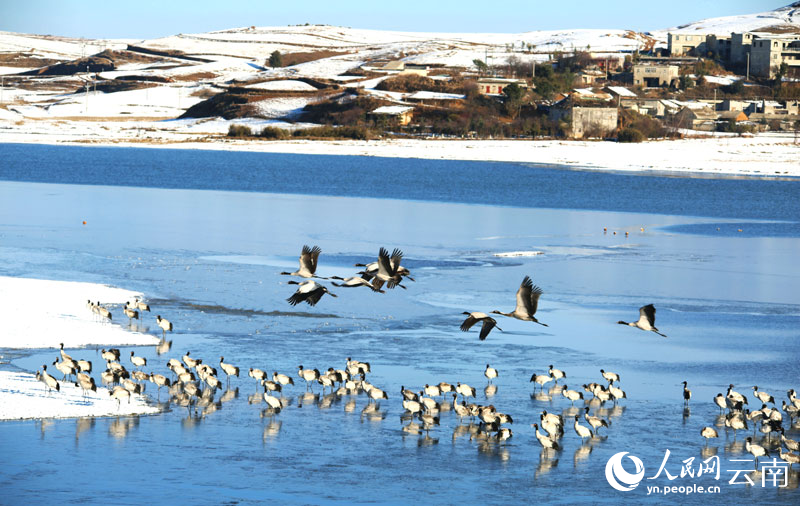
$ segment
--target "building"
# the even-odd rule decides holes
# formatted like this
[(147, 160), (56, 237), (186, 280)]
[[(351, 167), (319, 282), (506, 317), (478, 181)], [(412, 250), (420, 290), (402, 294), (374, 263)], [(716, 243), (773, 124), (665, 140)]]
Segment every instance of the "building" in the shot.
[(730, 63), (741, 64), (746, 62), (747, 54), (749, 54), (752, 46), (753, 34), (746, 32), (742, 33), (731, 33)]
[(670, 32), (668, 35), (668, 48), (670, 56), (697, 55), (703, 55), (707, 49), (707, 34), (701, 34), (677, 33)]
[(727, 61), (730, 61), (731, 56), (732, 38), (733, 33), (731, 36), (715, 35), (714, 34), (706, 36), (706, 50), (717, 58)]
[(742, 111), (726, 111), (719, 114), (718, 117), (719, 120), (732, 121), (736, 123), (744, 121), (748, 121), (748, 116)]
[(370, 112), (370, 114), (373, 118), (380, 121), (395, 121), (400, 125), (404, 126), (409, 124), (413, 117), (413, 107), (407, 106), (382, 106)]
[(515, 83), (522, 88), (528, 89), (528, 85), (526, 81), (521, 79), (495, 78), (482, 78), (477, 80), (478, 92), (485, 95), (499, 95), (503, 93), (504, 88), (510, 84)]
[(675, 116), (675, 123), (679, 128), (683, 128), (702, 131), (715, 131), (716, 127), (717, 113), (706, 108), (701, 108), (683, 107)]
[(679, 78), (679, 67), (676, 65), (657, 65), (639, 64), (633, 66), (634, 85), (646, 87), (676, 86)]
[(619, 119), (617, 107), (582, 107), (578, 105), (580, 101), (574, 101), (570, 99), (566, 99), (550, 108), (549, 118), (554, 121), (566, 121), (570, 138), (579, 139), (591, 136), (605, 137), (609, 135), (617, 128)]
[(800, 75), (800, 35), (792, 34), (782, 35), (754, 34), (750, 55), (750, 70), (753, 75), (768, 78), (774, 78), (781, 65), (785, 63), (789, 68), (789, 75)]
[(593, 85), (598, 82), (606, 79), (606, 72), (598, 70), (584, 70), (578, 74), (581, 84), (588, 85)]

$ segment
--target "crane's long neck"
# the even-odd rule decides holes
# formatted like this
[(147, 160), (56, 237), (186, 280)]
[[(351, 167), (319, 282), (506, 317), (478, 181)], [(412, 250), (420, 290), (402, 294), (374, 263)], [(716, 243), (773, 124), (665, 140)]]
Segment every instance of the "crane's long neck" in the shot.
[(635, 323), (630, 322), (618, 321), (617, 323), (622, 325), (635, 326), (636, 326)]

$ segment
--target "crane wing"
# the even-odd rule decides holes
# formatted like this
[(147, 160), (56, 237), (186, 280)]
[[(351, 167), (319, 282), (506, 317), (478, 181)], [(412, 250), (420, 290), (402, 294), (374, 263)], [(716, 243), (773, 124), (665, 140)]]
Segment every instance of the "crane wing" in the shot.
[(516, 294), (516, 305), (515, 312), (519, 313), (523, 313), (530, 316), (534, 314), (535, 310), (532, 306), (531, 301), (531, 294), (533, 287), (532, 281), (529, 276), (525, 276)]
[(645, 319), (649, 325), (649, 327), (654, 327), (655, 323), (655, 316), (656, 310), (653, 304), (649, 304), (640, 308), (639, 313), (640, 311), (640, 320)]
[(470, 314), (467, 319), (463, 322), (460, 328), (462, 331), (466, 332), (474, 325), (480, 320), (476, 318), (471, 314)]
[(531, 290), (530, 299), (530, 314), (533, 315), (537, 312), (539, 297), (543, 294), (543, 290), (538, 286), (534, 285)]
[(486, 339), (491, 330), (496, 326), (496, 321), (492, 318), (484, 318), (482, 328), (478, 338), (482, 341)]

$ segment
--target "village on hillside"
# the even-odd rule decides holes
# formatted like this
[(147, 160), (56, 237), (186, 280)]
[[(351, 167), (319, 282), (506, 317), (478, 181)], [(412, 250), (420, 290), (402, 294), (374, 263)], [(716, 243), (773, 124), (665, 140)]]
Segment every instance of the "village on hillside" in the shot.
[(717, 132), (739, 135), (800, 129), (800, 8), (795, 4), (766, 14), (709, 20), (661, 32), (641, 33), (625, 30), (579, 30), (508, 35), (413, 34), (349, 29), (316, 25), (264, 29), (252, 27), (145, 41), (95, 41), (0, 32), (0, 130), (35, 130), (45, 126), (86, 132), (88, 123), (96, 126), (86, 136), (156, 140), (167, 132), (183, 134), (194, 140), (225, 136), (262, 139), (329, 138), (611, 139), (624, 142), (708, 135)]

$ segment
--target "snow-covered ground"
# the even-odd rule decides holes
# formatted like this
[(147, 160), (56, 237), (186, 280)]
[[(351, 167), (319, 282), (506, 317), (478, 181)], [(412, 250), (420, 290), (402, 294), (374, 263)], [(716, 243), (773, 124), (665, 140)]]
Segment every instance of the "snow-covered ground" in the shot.
[[(153, 345), (159, 342), (156, 336), (126, 330), (121, 324), (100, 322), (91, 310), (87, 308), (87, 300), (98, 302), (112, 311), (112, 318), (124, 322), (128, 321), (117, 306), (141, 296), (141, 293), (93, 283), (55, 281), (1, 276), (0, 281), (0, 318), (4, 323), (4, 330), (0, 335), (0, 348), (58, 348), (62, 342), (67, 349), (95, 345), (115, 346), (122, 345)], [(44, 384), (31, 373), (0, 371), (0, 420), (38, 418), (59, 418), (93, 416), (110, 416), (154, 413), (160, 411), (157, 407), (148, 405), (142, 395), (132, 395), (129, 403), (125, 400), (118, 406), (117, 401), (109, 397), (108, 390), (98, 385), (97, 392), (89, 392), (85, 398), (81, 389), (70, 382), (60, 382), (60, 391), (46, 393)], [(58, 379), (62, 376), (54, 367), (48, 372)], [(59, 357), (58, 352), (53, 350), (54, 358)], [(75, 359), (81, 359), (80, 354), (74, 354)]]
[[(0, 336), (0, 348), (58, 348), (60, 343), (64, 343), (65, 347), (77, 347), (93, 345), (155, 345), (160, 340), (155, 336), (126, 330), (127, 319), (119, 308), (126, 302), (142, 295), (136, 292), (94, 283), (56, 281), (0, 276), (0, 318), (4, 323), (4, 329)], [(112, 311), (112, 323), (100, 322), (91, 310), (87, 308), (87, 300), (100, 303)]]
[(110, 397), (106, 388), (98, 386), (96, 393), (90, 391), (85, 398), (81, 389), (70, 382), (60, 382), (60, 391), (46, 392), (44, 383), (36, 380), (33, 374), (5, 371), (0, 371), (0, 420), (8, 420), (40, 418), (67, 418), (134, 415), (159, 413), (158, 406), (148, 404), (144, 396), (137, 394), (131, 395), (130, 402), (123, 400), (118, 404), (116, 399)]
[[(560, 165), (593, 170), (619, 171), (662, 172), (688, 175), (699, 174), (736, 176), (800, 176), (800, 145), (791, 133), (760, 134), (746, 138), (716, 133), (686, 131), (682, 133), (701, 137), (670, 141), (651, 141), (635, 144), (596, 141), (395, 139), (364, 141), (333, 140), (329, 141), (314, 140), (250, 141), (221, 137), (232, 123), (247, 125), (256, 130), (268, 125), (295, 128), (311, 126), (298, 124), (291, 125), (273, 120), (182, 120), (161, 122), (158, 130), (153, 132), (151, 122), (62, 122), (58, 130), (48, 126), (50, 122), (38, 122), (25, 130), (0, 128), (0, 142), (132, 146), (190, 149), (204, 149), (283, 153), (368, 156), (435, 159), (497, 161)], [(283, 112), (289, 112), (293, 106), (288, 102)]]

